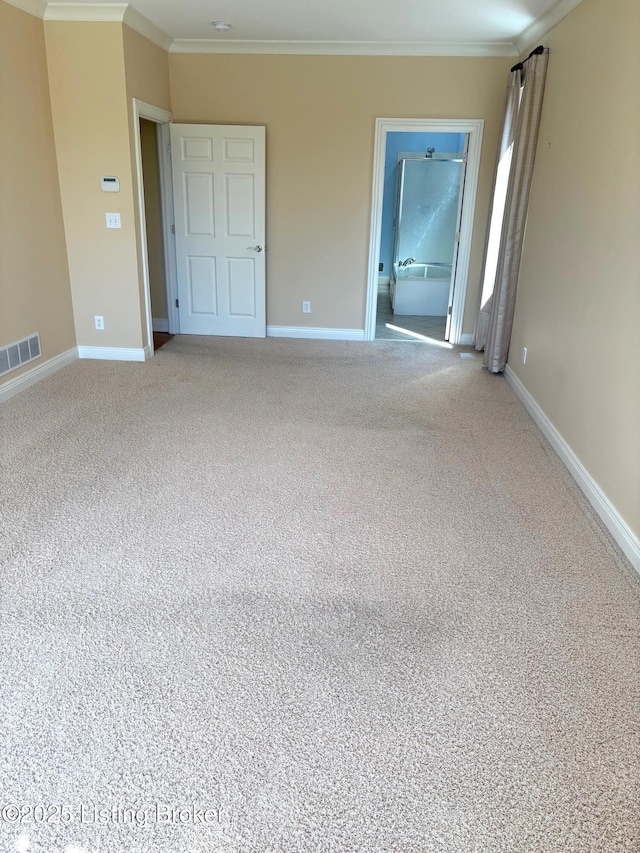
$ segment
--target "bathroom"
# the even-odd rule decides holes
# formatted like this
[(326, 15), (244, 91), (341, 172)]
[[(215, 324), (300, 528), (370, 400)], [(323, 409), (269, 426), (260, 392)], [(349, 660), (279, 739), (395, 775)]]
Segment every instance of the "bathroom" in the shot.
[(448, 334), (447, 323), (457, 251), (456, 235), (458, 230), (464, 179), (466, 134), (447, 133), (389, 132), (387, 136), (379, 266), (378, 311), (376, 321), (376, 339), (415, 340), (423, 337), (444, 342)]

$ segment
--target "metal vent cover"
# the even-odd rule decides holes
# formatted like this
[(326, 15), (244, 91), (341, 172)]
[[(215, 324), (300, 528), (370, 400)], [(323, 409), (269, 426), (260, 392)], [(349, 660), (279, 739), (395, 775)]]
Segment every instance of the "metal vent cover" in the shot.
[(41, 351), (39, 332), (17, 341), (0, 347), (0, 376), (5, 374), (19, 367), (40, 357)]

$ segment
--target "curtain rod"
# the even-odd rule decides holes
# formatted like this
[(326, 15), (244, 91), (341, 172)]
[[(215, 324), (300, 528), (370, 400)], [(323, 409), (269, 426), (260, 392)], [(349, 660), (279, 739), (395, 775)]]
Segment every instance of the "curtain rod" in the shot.
[(540, 45), (530, 53), (526, 59), (518, 63), (511, 68), (511, 72), (523, 69), (524, 63), (531, 59), (534, 55), (538, 55), (543, 54), (545, 50), (544, 46)]

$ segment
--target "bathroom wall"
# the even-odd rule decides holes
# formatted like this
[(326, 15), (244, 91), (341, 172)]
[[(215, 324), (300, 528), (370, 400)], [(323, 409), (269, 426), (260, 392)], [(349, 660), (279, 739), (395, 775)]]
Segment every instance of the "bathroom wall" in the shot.
[(385, 163), (384, 191), (380, 254), (379, 261), (384, 264), (384, 268), (380, 275), (389, 277), (392, 260), (393, 242), (393, 223), (395, 208), (395, 189), (397, 158), (399, 152), (416, 152), (425, 153), (429, 147), (434, 147), (437, 153), (455, 153), (463, 151), (465, 134), (437, 133), (392, 132), (387, 135)]

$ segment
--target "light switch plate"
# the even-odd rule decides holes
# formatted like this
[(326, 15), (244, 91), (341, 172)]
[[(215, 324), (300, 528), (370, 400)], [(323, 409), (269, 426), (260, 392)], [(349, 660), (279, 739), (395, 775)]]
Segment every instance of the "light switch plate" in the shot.
[(120, 213), (106, 213), (106, 227), (110, 229), (121, 229), (121, 220)]

